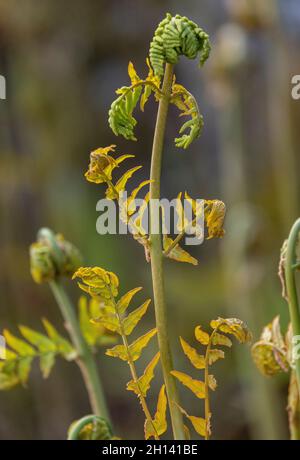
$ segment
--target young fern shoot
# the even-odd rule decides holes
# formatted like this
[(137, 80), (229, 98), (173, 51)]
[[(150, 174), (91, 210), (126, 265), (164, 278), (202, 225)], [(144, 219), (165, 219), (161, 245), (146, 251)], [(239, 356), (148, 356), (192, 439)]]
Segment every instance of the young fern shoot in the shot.
[[(202, 134), (203, 119), (196, 101), (192, 94), (176, 81), (174, 67), (181, 55), (193, 60), (200, 55), (200, 66), (209, 58), (210, 46), (208, 35), (192, 21), (179, 15), (174, 16), (167, 14), (165, 19), (159, 24), (150, 46), (149, 56), (146, 60), (148, 68), (148, 76), (142, 80), (137, 73), (131, 61), (127, 67), (131, 85), (125, 86), (116, 91), (118, 98), (112, 103), (109, 113), (109, 125), (116, 136), (122, 135), (127, 140), (137, 141), (134, 131), (137, 122), (133, 114), (139, 102), (142, 112), (152, 93), (159, 105), (153, 142), (150, 178), (142, 183), (130, 193), (128, 198), (122, 200), (129, 179), (142, 167), (134, 166), (123, 174), (119, 180), (115, 181), (113, 176), (122, 162), (133, 155), (114, 156), (115, 145), (98, 149), (91, 153), (89, 169), (86, 174), (87, 180), (96, 184), (107, 183), (106, 198), (118, 201), (121, 219), (129, 228), (135, 239), (144, 247), (146, 259), (151, 265), (156, 325), (162, 367), (173, 431), (174, 439), (186, 439), (175, 379), (171, 372), (173, 368), (173, 360), (169, 342), (169, 330), (165, 297), (163, 259), (167, 258), (196, 265), (198, 261), (179, 245), (182, 239), (196, 225), (200, 213), (208, 229), (208, 238), (224, 236), (223, 224), (226, 210), (224, 203), (218, 200), (204, 200), (203, 211), (199, 210), (197, 200), (192, 199), (185, 191), (184, 198), (190, 202), (193, 216), (186, 216), (181, 201), (183, 194), (179, 194), (176, 207), (179, 219), (179, 234), (174, 240), (166, 231), (162, 232), (165, 227), (164, 215), (157, 216), (154, 202), (161, 199), (160, 190), (162, 157), (168, 110), (170, 104), (175, 105), (180, 111), (182, 116), (187, 116), (191, 119), (184, 123), (180, 130), (180, 137), (175, 139), (175, 146), (185, 149)], [(122, 324), (123, 318), (119, 315), (117, 303), (114, 312), (123, 343), (122, 348), (133, 371)], [(143, 188), (149, 188), (144, 197), (144, 203), (139, 209), (135, 202), (138, 195)], [(149, 210), (150, 224), (146, 229), (142, 220)], [(200, 230), (198, 237), (204, 237)], [(163, 392), (158, 400), (162, 402)], [(149, 415), (147, 425), (151, 426)]]
[(133, 298), (141, 289), (140, 287), (130, 290), (117, 301), (119, 282), (118, 277), (113, 273), (105, 270), (99, 267), (83, 267), (76, 271), (73, 277), (81, 280), (78, 284), (81, 289), (91, 295), (98, 303), (98, 315), (92, 320), (96, 328), (99, 325), (120, 336), (124, 344), (115, 346), (105, 351), (107, 355), (118, 358), (128, 363), (132, 378), (127, 385), (127, 390), (134, 392), (138, 397), (145, 415), (145, 438), (153, 437), (157, 439), (167, 430), (166, 413), (166, 403), (165, 388), (163, 384), (158, 399), (157, 411), (153, 419), (147, 404), (146, 398), (151, 382), (154, 377), (154, 370), (159, 361), (159, 353), (156, 354), (146, 368), (142, 376), (138, 377), (135, 363), (140, 357), (144, 348), (156, 334), (156, 329), (152, 329), (129, 344), (128, 338), (146, 313), (151, 300), (145, 301), (141, 306), (129, 313), (127, 312)]

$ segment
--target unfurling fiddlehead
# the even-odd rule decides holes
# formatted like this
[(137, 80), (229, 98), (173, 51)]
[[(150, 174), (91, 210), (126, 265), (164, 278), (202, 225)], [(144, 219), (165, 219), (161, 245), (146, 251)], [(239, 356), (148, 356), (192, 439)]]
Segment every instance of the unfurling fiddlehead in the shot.
[(68, 433), (68, 440), (109, 440), (113, 439), (112, 429), (107, 421), (103, 417), (92, 415), (88, 415), (78, 420), (74, 421), (69, 428)]
[[(143, 80), (138, 76), (131, 61), (128, 67), (128, 72), (132, 85), (120, 88), (115, 92), (120, 96), (112, 103), (109, 113), (109, 124), (115, 135), (122, 135), (126, 139), (135, 141), (134, 129), (137, 123), (132, 114), (140, 99), (140, 107), (143, 112), (145, 104), (153, 91), (157, 102), (161, 99), (162, 94), (161, 81), (166, 63), (176, 64), (182, 54), (190, 59), (195, 59), (200, 53), (200, 62), (202, 66), (210, 55), (210, 44), (208, 34), (186, 17), (168, 15), (159, 25), (150, 44), (149, 58), (147, 62), (149, 70), (147, 78)], [(175, 139), (175, 146), (185, 149), (196, 139), (201, 135), (203, 124), (203, 118), (200, 112), (196, 101), (192, 94), (186, 90), (183, 86), (176, 84), (174, 79), (170, 101), (182, 111), (181, 116), (191, 116), (191, 119), (184, 123), (180, 130), (181, 137)], [(184, 133), (190, 128), (189, 134)]]
[(165, 63), (176, 64), (182, 54), (190, 59), (195, 59), (200, 52), (200, 65), (203, 65), (208, 58), (210, 53), (210, 44), (208, 34), (201, 29), (197, 24), (185, 17), (178, 15), (174, 17), (168, 13), (165, 18), (158, 26), (156, 30), (152, 41), (150, 45), (150, 52), (149, 50), (150, 61), (156, 75), (160, 77), (163, 76)]

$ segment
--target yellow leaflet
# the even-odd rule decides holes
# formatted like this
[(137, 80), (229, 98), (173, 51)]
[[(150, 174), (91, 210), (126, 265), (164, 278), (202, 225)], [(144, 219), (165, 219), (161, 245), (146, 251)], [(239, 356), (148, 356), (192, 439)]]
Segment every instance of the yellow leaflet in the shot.
[(27, 357), (30, 356), (35, 356), (36, 353), (33, 347), (32, 347), (24, 341), (16, 337), (7, 330), (4, 330), (3, 334), (5, 338), (7, 345), (9, 345), (13, 350), (17, 352), (19, 356)]
[[(167, 428), (166, 412), (167, 404), (167, 399), (165, 391), (165, 384), (161, 388), (158, 399), (157, 408), (155, 416), (153, 420), (153, 425), (146, 419), (144, 427), (145, 435), (146, 440), (157, 435), (160, 436), (166, 432)], [(154, 429), (153, 427), (154, 424)]]
[(49, 376), (53, 366), (54, 366), (55, 362), (55, 353), (51, 352), (49, 353), (45, 354), (40, 357), (40, 369), (44, 378), (46, 379)]
[[(0, 354), (1, 356), (5, 354), (5, 360), (8, 361), (14, 360), (18, 358), (17, 357), (18, 355), (14, 352), (8, 349), (1, 346), (0, 347)], [(4, 364), (5, 363), (0, 361), (0, 364)]]
[[(176, 261), (181, 262), (189, 263), (195, 266), (198, 265), (198, 260), (193, 257), (186, 251), (179, 246), (179, 244), (177, 244), (171, 251), (168, 255), (167, 257)], [(166, 252), (173, 242), (171, 238), (166, 235), (165, 234), (163, 240), (164, 252), (165, 250)]]
[(208, 359), (209, 365), (215, 364), (214, 363), (220, 359), (224, 359), (225, 355), (223, 351), (222, 350), (214, 349), (210, 349)]
[[(97, 331), (96, 327), (91, 324), (91, 318), (88, 311), (88, 305), (87, 298), (83, 296), (81, 296), (78, 303), (79, 315), (79, 322), (81, 331), (84, 338), (88, 344), (92, 346), (95, 345), (96, 339), (96, 331)], [(99, 313), (98, 311), (97, 314)]]
[(33, 358), (32, 356), (28, 356), (20, 359), (18, 363), (18, 375), (22, 384), (24, 384), (27, 382), (29, 375), (29, 373), (31, 369), (31, 365)]
[(147, 333), (142, 336), (132, 343), (129, 347), (131, 356), (132, 356), (133, 361), (136, 361), (140, 356), (142, 351), (147, 345), (151, 339), (157, 333), (157, 329), (156, 328), (151, 330)]
[(209, 334), (203, 331), (200, 325), (195, 328), (195, 337), (197, 341), (198, 341), (203, 345), (208, 345), (210, 336), (209, 335)]
[(185, 417), (189, 419), (193, 426), (196, 432), (201, 436), (205, 437), (206, 435), (206, 422), (204, 418), (194, 416), (190, 416), (182, 407), (178, 406), (180, 410)]
[(143, 375), (138, 379), (138, 389), (136, 383), (132, 380), (130, 380), (127, 384), (127, 389), (128, 391), (132, 391), (139, 396), (141, 392), (142, 396), (146, 397), (147, 393), (150, 388), (150, 384), (152, 380), (154, 377), (154, 372), (155, 368), (159, 361), (160, 355), (159, 351), (147, 366), (145, 370)]
[(107, 349), (105, 353), (107, 353), (105, 354), (112, 357), (116, 357), (124, 361), (128, 361), (128, 356), (127, 351), (124, 345), (116, 345), (116, 346), (110, 349)]
[(144, 112), (144, 108), (152, 92), (152, 87), (149, 85), (145, 85), (144, 90), (141, 97), (140, 104), (140, 108), (142, 112)]
[(206, 222), (208, 229), (208, 235), (209, 233), (208, 239), (215, 238), (215, 237), (220, 238), (224, 237), (225, 232), (223, 228), (226, 212), (226, 206), (222, 201), (218, 200), (214, 200), (210, 201), (207, 201), (206, 204), (208, 208), (205, 212)]
[(130, 61), (128, 65), (128, 74), (130, 78), (132, 86), (133, 85), (136, 85), (134, 84), (139, 83), (140, 79), (135, 70), (133, 63)]
[(125, 313), (134, 295), (142, 289), (142, 287), (138, 287), (129, 291), (124, 295), (121, 298), (118, 302), (117, 305), (118, 312), (121, 314)]
[(192, 347), (180, 337), (180, 339), (181, 345), (185, 354), (189, 359), (193, 366), (198, 369), (204, 369), (205, 367), (205, 357), (201, 355), (198, 354), (196, 350)]
[(90, 346), (114, 344), (116, 341), (117, 335), (108, 333), (109, 328), (105, 328), (101, 321), (101, 318), (104, 311), (107, 314), (114, 312), (113, 308), (101, 307), (99, 302), (92, 298), (88, 302), (86, 298), (82, 296), (79, 301), (79, 321), (81, 330), (84, 337), (86, 341)]
[(97, 318), (91, 320), (92, 324), (97, 325), (99, 324), (105, 328), (112, 332), (117, 332), (118, 334), (122, 334), (121, 333), (119, 322), (117, 317), (113, 314), (109, 313), (104, 313), (106, 314), (101, 315)]
[(218, 320), (213, 320), (210, 324), (213, 329), (218, 329), (223, 332), (234, 335), (240, 343), (245, 343), (252, 340), (252, 336), (247, 327), (241, 320), (234, 318), (225, 319), (221, 318), (216, 319)]
[(56, 351), (56, 347), (54, 343), (48, 337), (25, 326), (19, 326), (20, 331), (22, 335), (28, 342), (37, 347), (38, 350), (42, 353), (49, 353), (54, 351), (55, 352)]
[(132, 193), (129, 200), (130, 200), (130, 203), (134, 200), (139, 192), (143, 187), (148, 185), (154, 181), (151, 180), (146, 180), (142, 182), (141, 182), (138, 187), (135, 188)]
[(205, 386), (204, 382), (191, 378), (190, 376), (184, 373), (177, 371), (171, 371), (171, 374), (177, 378), (181, 383), (187, 387), (200, 399), (205, 399)]
[(136, 155), (129, 154), (125, 154), (115, 159), (116, 164), (119, 165), (124, 161), (127, 159), (132, 158), (136, 157), (134, 156)]
[(141, 97), (140, 103), (140, 107), (141, 111), (144, 111), (144, 107), (150, 96), (153, 91), (155, 95), (157, 101), (159, 99), (160, 79), (159, 77), (155, 76), (149, 60), (147, 57), (146, 61), (149, 71), (146, 81), (147, 82), (151, 82), (155, 87), (155, 88), (149, 84), (145, 84), (143, 93)]
[(125, 203), (122, 203), (122, 210), (121, 208), (123, 221), (128, 222), (130, 216), (132, 216), (136, 211), (136, 205), (134, 201), (136, 197), (139, 192), (144, 186), (148, 185), (153, 181), (149, 180), (144, 180), (146, 181), (141, 182), (133, 191), (130, 196), (126, 201)]
[(143, 227), (143, 219), (144, 215), (148, 208), (148, 205), (150, 197), (150, 192), (149, 192), (145, 195), (143, 204), (140, 207), (137, 213), (137, 216), (134, 221), (133, 225), (137, 231), (139, 235), (134, 235), (138, 238), (137, 239), (140, 237), (142, 238), (146, 236), (147, 234), (146, 230)]
[[(130, 345), (129, 344), (129, 349), (130, 357), (132, 361), (136, 361), (140, 356), (143, 350), (147, 345), (151, 339), (156, 333), (156, 329), (152, 329), (147, 333), (139, 338)], [(129, 359), (126, 348), (122, 345), (118, 345), (110, 349), (106, 350), (106, 354), (113, 357), (117, 357), (124, 361), (128, 361)]]
[(142, 168), (142, 166), (139, 166), (132, 168), (124, 173), (121, 178), (117, 181), (116, 185), (113, 188), (111, 185), (107, 188), (106, 193), (106, 197), (109, 199), (118, 199), (121, 192), (124, 191), (128, 180), (131, 178), (136, 171)]
[(189, 223), (189, 222), (185, 215), (184, 208), (181, 201), (182, 196), (182, 192), (180, 192), (177, 197), (176, 202), (176, 207), (177, 221), (176, 228), (178, 233), (180, 233), (184, 232), (187, 227)]
[(147, 311), (149, 305), (152, 299), (148, 299), (150, 300), (145, 301), (142, 305), (131, 313), (124, 319), (123, 323), (123, 327), (125, 335), (130, 335), (143, 316), (144, 316)]
[(188, 416), (188, 417), (192, 424), (196, 432), (201, 436), (205, 437), (206, 435), (206, 422), (204, 418), (193, 416)]
[(232, 346), (232, 341), (226, 336), (222, 334), (216, 333), (214, 333), (212, 337), (212, 345), (220, 345), (230, 347)]

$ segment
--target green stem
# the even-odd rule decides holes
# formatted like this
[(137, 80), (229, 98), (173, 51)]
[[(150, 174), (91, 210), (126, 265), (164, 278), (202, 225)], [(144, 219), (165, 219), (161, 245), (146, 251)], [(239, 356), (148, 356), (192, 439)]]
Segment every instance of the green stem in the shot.
[[(182, 415), (178, 407), (179, 403), (179, 399), (176, 385), (174, 377), (170, 373), (173, 369), (173, 362), (169, 343), (164, 285), (162, 239), (161, 230), (154, 233), (152, 227), (150, 231), (151, 265), (153, 289), (155, 309), (156, 321), (163, 373), (168, 399), (171, 419), (174, 437), (177, 441), (185, 439)], [(153, 223), (157, 216), (155, 201), (160, 199), (160, 188), (162, 157), (165, 131), (173, 78), (173, 65), (166, 64), (164, 79), (162, 90), (163, 94), (160, 99), (153, 144), (150, 180), (152, 180), (150, 187), (150, 216), (151, 228)]]
[(78, 321), (73, 306), (60, 281), (50, 281), (50, 286), (64, 318), (65, 322), (73, 343), (79, 355), (78, 362), (88, 393), (92, 409), (95, 415), (102, 416), (110, 423), (110, 419), (103, 394), (103, 391), (95, 361), (93, 356), (81, 333)]
[[(296, 253), (297, 245), (299, 241), (300, 227), (300, 218), (295, 223), (292, 228), (288, 239), (286, 259), (285, 268), (285, 273), (286, 285), (289, 307), (290, 316), (291, 320), (293, 333), (293, 337), (300, 336), (300, 312), (299, 308), (297, 290), (295, 276), (295, 271), (294, 267), (297, 261), (296, 258)], [(299, 391), (300, 389), (300, 357), (298, 357), (295, 362), (296, 370), (296, 375), (298, 386)]]

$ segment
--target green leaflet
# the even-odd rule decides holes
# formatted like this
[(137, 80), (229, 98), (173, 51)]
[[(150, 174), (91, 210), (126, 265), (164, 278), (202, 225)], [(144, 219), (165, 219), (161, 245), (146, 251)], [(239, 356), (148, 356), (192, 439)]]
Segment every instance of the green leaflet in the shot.
[(6, 350), (6, 360), (0, 363), (0, 390), (5, 390), (10, 388), (19, 384), (25, 385), (27, 383), (31, 369), (32, 363), (35, 358), (39, 359), (40, 368), (44, 378), (48, 377), (55, 362), (56, 355), (60, 355), (66, 359), (70, 360), (75, 358), (76, 354), (71, 344), (57, 333), (56, 329), (45, 318), (43, 321), (47, 334), (45, 335), (25, 326), (19, 326), (21, 334), (25, 340), (18, 338), (6, 330), (3, 333), (7, 344), (10, 348)]
[(138, 76), (131, 61), (128, 66), (128, 72), (131, 82), (131, 86), (126, 86), (119, 89), (115, 92), (120, 96), (111, 104), (108, 121), (110, 127), (116, 136), (122, 135), (125, 139), (135, 141), (137, 140), (134, 134), (134, 129), (138, 121), (133, 117), (133, 112), (140, 99), (140, 107), (142, 111), (152, 92), (154, 92), (156, 99), (159, 99), (160, 89), (160, 77), (155, 76), (148, 60), (147, 61), (149, 72), (147, 77), (145, 80), (141, 80)]

